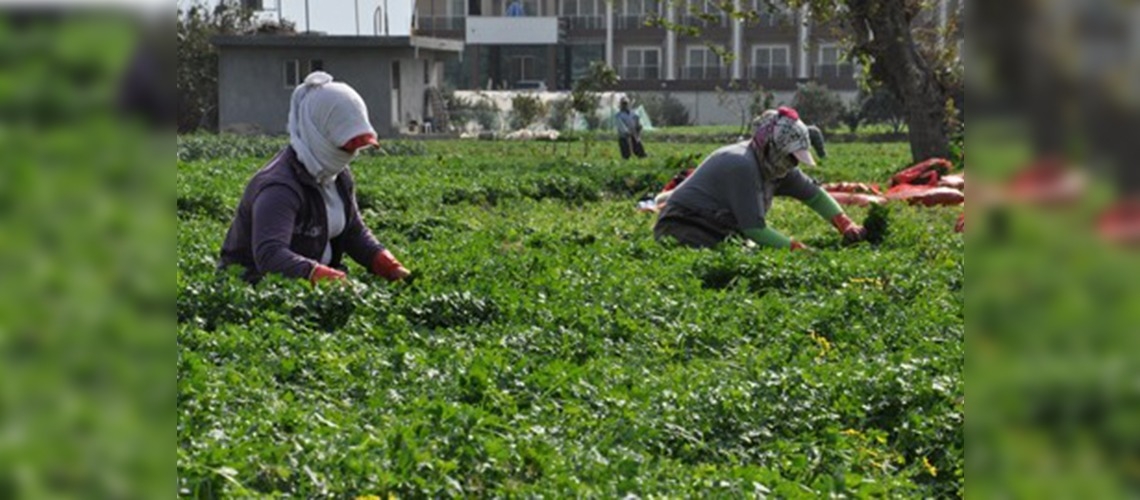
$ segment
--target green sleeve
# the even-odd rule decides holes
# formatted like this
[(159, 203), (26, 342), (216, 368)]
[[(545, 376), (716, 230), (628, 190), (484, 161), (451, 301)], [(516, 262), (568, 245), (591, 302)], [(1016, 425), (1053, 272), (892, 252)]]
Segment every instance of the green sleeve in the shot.
[(843, 211), (836, 201), (824, 190), (818, 188), (818, 194), (803, 202), (814, 211), (826, 220), (830, 221), (837, 215), (843, 213)]
[(741, 231), (744, 235), (753, 241), (763, 246), (775, 248), (790, 248), (792, 240), (786, 236), (768, 227), (761, 228), (752, 228)]

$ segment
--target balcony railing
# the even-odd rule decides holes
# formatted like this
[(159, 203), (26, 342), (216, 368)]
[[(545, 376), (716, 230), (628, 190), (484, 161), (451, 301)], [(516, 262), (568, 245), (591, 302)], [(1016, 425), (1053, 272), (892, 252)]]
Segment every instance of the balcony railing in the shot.
[(588, 16), (576, 15), (574, 16), (562, 16), (563, 19), (566, 20), (568, 29), (577, 30), (598, 30), (605, 29), (605, 16)]
[(681, 74), (683, 79), (694, 80), (711, 80), (726, 79), (729, 73), (728, 68), (724, 66), (706, 65), (708, 66), (683, 66)]
[(421, 31), (430, 30), (448, 30), (461, 31), (465, 29), (465, 18), (462, 16), (426, 16), (418, 18), (419, 28)]
[(631, 80), (653, 80), (661, 78), (661, 71), (659, 66), (623, 66), (619, 68), (619, 74), (622, 79)]
[(614, 16), (615, 29), (634, 29), (651, 27), (646, 24), (648, 20), (655, 18), (655, 16), (648, 14), (622, 14)]
[(820, 64), (815, 66), (815, 72), (814, 76), (818, 78), (837, 79), (854, 79), (854, 66), (849, 63), (842, 63), (840, 64)]
[(793, 77), (791, 65), (766, 65), (764, 66), (751, 66), (748, 71), (750, 77), (757, 80), (784, 79)]
[(681, 24), (685, 26), (690, 26), (711, 28), (716, 27), (728, 27), (727, 17), (722, 13), (713, 13), (714, 18), (710, 19), (697, 15), (689, 14), (681, 17)]
[(787, 14), (763, 12), (759, 12), (755, 26), (764, 27), (792, 27), (794, 19), (794, 16)]

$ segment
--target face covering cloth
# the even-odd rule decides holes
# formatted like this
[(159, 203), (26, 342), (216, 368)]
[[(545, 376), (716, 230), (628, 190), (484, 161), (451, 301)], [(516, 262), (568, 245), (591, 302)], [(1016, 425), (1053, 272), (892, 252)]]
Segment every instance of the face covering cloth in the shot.
[(333, 81), (332, 76), (324, 72), (314, 72), (307, 76), (304, 82), (296, 87), (292, 96), (288, 121), (288, 128), (291, 144), (301, 162), (320, 184), (331, 184), (339, 173), (346, 169), (355, 154), (344, 150), (340, 147), (360, 134), (376, 134), (368, 121), (368, 112), (365, 103), (356, 91), (346, 84)]

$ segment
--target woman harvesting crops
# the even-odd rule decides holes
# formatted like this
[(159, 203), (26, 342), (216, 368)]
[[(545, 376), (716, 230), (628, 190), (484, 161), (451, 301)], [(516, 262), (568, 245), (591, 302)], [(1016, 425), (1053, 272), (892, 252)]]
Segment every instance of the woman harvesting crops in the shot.
[(222, 247), (219, 267), (238, 265), (245, 268), (243, 278), (254, 283), (270, 273), (316, 281), (346, 277), (341, 259), (345, 253), (375, 274), (390, 280), (401, 280), (410, 273), (381, 245), (363, 223), (356, 203), (354, 182), (348, 166), (361, 149), (378, 146), (375, 132), (369, 122), (365, 103), (355, 90), (324, 72), (313, 72), (293, 91), (288, 121), (290, 143), (250, 179)]
[(792, 108), (782, 107), (777, 110), (766, 112), (758, 121), (752, 139), (718, 149), (702, 162), (694, 172), (672, 192), (664, 209), (660, 213), (654, 230), (656, 239), (671, 237), (683, 244), (693, 247), (712, 247), (734, 234), (740, 234), (763, 246), (796, 250), (806, 248), (803, 244), (776, 231), (764, 222), (774, 196), (790, 196), (803, 202), (832, 223), (848, 243), (865, 239), (866, 231), (848, 217), (834, 200), (797, 167), (801, 163), (814, 166), (808, 128)]

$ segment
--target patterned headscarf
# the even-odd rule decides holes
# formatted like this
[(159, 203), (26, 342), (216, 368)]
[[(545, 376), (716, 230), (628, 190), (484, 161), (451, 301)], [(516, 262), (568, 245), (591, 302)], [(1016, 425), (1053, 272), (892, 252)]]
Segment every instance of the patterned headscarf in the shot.
[(767, 179), (778, 179), (783, 177), (800, 163), (816, 165), (808, 150), (811, 146), (807, 126), (800, 120), (797, 112), (793, 108), (781, 107), (775, 110), (767, 110), (756, 119), (751, 145), (759, 160), (761, 170)]

